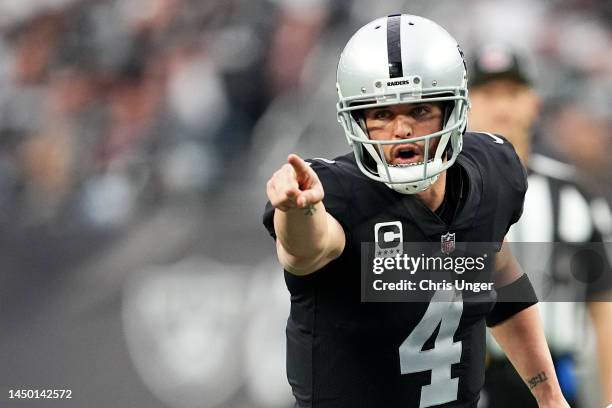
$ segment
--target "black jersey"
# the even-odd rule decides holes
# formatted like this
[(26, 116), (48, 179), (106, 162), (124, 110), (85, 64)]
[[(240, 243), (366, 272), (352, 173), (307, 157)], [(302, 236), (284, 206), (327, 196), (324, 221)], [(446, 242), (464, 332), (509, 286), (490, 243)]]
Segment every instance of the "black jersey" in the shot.
[[(321, 180), (325, 193), (324, 204), (327, 210), (343, 227), (347, 243), (341, 256), (318, 271), (302, 277), (285, 272), (286, 283), (291, 295), (291, 310), (287, 325), (287, 374), (299, 407), (331, 407), (372, 407), (401, 408), (434, 406), (447, 407), (475, 407), (484, 381), (485, 337), (485, 316), (492, 307), (491, 303), (477, 302), (364, 303), (360, 301), (360, 260), (361, 242), (374, 242), (374, 234), (383, 225), (392, 225), (400, 231), (404, 242), (440, 242), (441, 235), (452, 231), (459, 242), (494, 242), (500, 245), (510, 226), (520, 218), (526, 187), (526, 173), (510, 143), (502, 138), (480, 133), (465, 133), (463, 151), (447, 174), (448, 180), (456, 179), (456, 172), (463, 172), (466, 186), (462, 191), (459, 207), (448, 224), (415, 196), (397, 193), (382, 183), (370, 180), (360, 172), (351, 153), (331, 161), (313, 159), (310, 164)], [(273, 209), (268, 202), (264, 216), (264, 225), (274, 237)]]

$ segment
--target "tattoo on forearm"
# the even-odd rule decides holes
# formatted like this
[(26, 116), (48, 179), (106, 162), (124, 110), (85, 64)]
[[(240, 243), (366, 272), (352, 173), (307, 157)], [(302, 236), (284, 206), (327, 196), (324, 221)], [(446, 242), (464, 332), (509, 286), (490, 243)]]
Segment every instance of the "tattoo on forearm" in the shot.
[(305, 215), (312, 216), (313, 216), (316, 211), (315, 205), (311, 204), (306, 207)]
[(527, 381), (528, 384), (530, 389), (532, 389), (538, 385), (539, 384), (547, 380), (549, 380), (548, 379), (545, 372), (540, 372), (535, 376), (531, 378)]

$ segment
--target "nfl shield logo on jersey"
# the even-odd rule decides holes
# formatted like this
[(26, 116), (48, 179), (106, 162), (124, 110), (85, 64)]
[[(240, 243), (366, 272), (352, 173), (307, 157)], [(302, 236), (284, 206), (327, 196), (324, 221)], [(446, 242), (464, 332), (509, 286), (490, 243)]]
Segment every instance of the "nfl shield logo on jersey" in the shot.
[(448, 233), (441, 236), (441, 251), (445, 254), (449, 254), (455, 250), (455, 233), (452, 233), (448, 232)]

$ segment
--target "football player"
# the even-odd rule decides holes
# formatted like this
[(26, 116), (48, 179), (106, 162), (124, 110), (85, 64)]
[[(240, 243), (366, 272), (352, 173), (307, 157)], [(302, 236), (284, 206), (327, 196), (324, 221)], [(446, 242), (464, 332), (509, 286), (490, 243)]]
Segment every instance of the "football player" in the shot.
[[(519, 242), (540, 242), (531, 246), (538, 252), (533, 256), (549, 259), (548, 266), (541, 269), (548, 273), (556, 291), (565, 293), (565, 302), (541, 302), (540, 307), (546, 335), (563, 393), (572, 406), (579, 406), (579, 379), (576, 374), (578, 354), (588, 340), (584, 335), (585, 319), (582, 300), (609, 299), (612, 283), (607, 258), (602, 259), (607, 265), (608, 273), (597, 280), (589, 280), (586, 285), (571, 276), (566, 255), (581, 249), (589, 249), (611, 231), (599, 231), (606, 223), (596, 221), (594, 214), (610, 218), (608, 204), (601, 198), (592, 197), (577, 183), (576, 172), (572, 166), (532, 151), (533, 128), (538, 117), (541, 103), (524, 56), (516, 49), (504, 44), (486, 44), (478, 49), (470, 59), (469, 88), (472, 105), (468, 120), (470, 129), (503, 134), (514, 146), (522, 162), (528, 169), (529, 188), (526, 195), (523, 216), (509, 231), (508, 240)], [(537, 405), (496, 343), (490, 339), (488, 346), (490, 357), (485, 380), (486, 407), (497, 408), (521, 406), (525, 408)], [(589, 301), (587, 305), (595, 330), (602, 395), (601, 405), (612, 402), (612, 342), (608, 341), (612, 334), (612, 302)], [(528, 245), (518, 244), (520, 252), (517, 256), (523, 265), (533, 265), (531, 254), (527, 253)], [(548, 258), (543, 254), (549, 247), (542, 242), (555, 242), (555, 249)], [(582, 269), (589, 268), (588, 264), (581, 265)]]
[[(353, 151), (334, 160), (316, 159), (306, 162), (293, 153), (267, 183), (268, 202), (263, 222), (276, 241), (277, 252), (291, 296), (291, 310), (287, 325), (287, 373), (298, 407), (388, 407), (476, 407), (484, 380), (485, 328), (487, 324), (542, 407), (567, 407), (560, 390), (538, 316), (531, 285), (503, 241), (508, 228), (519, 219), (526, 189), (526, 174), (512, 146), (504, 138), (482, 133), (465, 133), (468, 106), (467, 75), (464, 57), (456, 41), (438, 24), (418, 16), (397, 14), (374, 20), (355, 33), (342, 52), (337, 70), (338, 118)], [(391, 223), (394, 229), (383, 233), (384, 239), (398, 237), (403, 242), (440, 242), (442, 235), (453, 233), (457, 242), (496, 242), (495, 268), (498, 300), (511, 292), (524, 294), (525, 302), (464, 302), (460, 296), (451, 301), (439, 302), (432, 297), (430, 302), (361, 302), (361, 244), (375, 240), (374, 232)]]

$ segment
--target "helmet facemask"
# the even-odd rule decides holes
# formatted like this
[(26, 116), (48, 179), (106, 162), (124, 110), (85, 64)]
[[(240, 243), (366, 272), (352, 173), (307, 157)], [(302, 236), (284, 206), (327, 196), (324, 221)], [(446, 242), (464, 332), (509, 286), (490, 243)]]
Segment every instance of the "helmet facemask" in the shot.
[[(457, 95), (436, 88), (437, 93), (411, 100), (400, 94), (389, 97), (367, 100), (368, 96), (364, 95), (364, 99), (345, 107), (339, 102), (338, 107), (338, 119), (355, 154), (357, 164), (362, 172), (371, 179), (385, 183), (395, 191), (406, 194), (413, 194), (426, 190), (436, 181), (440, 174), (453, 164), (461, 150), (462, 136), (466, 126), (467, 95)], [(395, 100), (401, 100), (401, 104), (430, 103), (440, 102), (442, 106), (442, 129), (430, 134), (403, 139), (383, 140), (370, 139), (365, 124), (363, 113), (365, 109), (396, 105)], [(386, 161), (383, 149), (383, 145), (395, 145), (419, 142), (424, 141), (423, 161), (407, 164), (391, 164)], [(438, 141), (435, 151), (430, 147)], [(339, 100), (344, 101), (339, 90)]]

